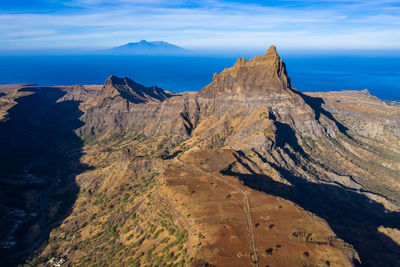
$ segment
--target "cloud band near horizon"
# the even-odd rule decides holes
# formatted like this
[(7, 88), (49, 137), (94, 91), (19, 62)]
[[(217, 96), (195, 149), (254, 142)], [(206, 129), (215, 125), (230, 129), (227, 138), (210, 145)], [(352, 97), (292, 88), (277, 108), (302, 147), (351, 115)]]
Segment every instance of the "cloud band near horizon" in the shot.
[(272, 43), (284, 49), (400, 49), (400, 2), (391, 0), (374, 1), (370, 0), (327, 0), (243, 1), (228, 1), (218, 0), (192, 1), (173, 0), (169, 1), (159, 0), (116, 0), (112, 1), (100, 0), (20, 0), (17, 5), (13, 0), (3, 0), (0, 6), (0, 50), (37, 49), (56, 49), (105, 48), (143, 39), (168, 41), (192, 49), (261, 49)]

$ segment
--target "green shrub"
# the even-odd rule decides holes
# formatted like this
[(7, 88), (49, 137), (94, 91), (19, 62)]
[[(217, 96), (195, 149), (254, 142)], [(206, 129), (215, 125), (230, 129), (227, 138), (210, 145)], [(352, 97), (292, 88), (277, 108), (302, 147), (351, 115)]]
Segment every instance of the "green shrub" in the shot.
[(145, 239), (145, 237), (140, 238), (138, 241), (135, 242), (134, 247), (138, 247), (142, 245), (142, 244)]
[(129, 198), (129, 194), (127, 193), (125, 193), (121, 199), (121, 201), (125, 203), (126, 202), (127, 202)]
[(131, 229), (130, 226), (127, 226), (123, 231), (124, 234), (128, 233)]
[(160, 242), (160, 244), (166, 243), (171, 239), (167, 237), (163, 238)]
[(154, 239), (158, 238), (159, 234), (165, 230), (161, 228), (162, 229), (160, 229), (155, 233), (154, 234), (152, 237), (152, 239)]

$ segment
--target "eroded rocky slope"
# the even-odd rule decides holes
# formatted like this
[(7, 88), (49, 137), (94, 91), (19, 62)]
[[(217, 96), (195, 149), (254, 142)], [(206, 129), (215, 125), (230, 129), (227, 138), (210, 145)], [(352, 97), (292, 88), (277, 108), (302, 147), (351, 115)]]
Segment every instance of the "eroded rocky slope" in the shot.
[[(249, 60), (239, 59), (234, 66), (214, 75), (212, 83), (197, 93), (172, 94), (155, 87), (144, 87), (126, 78), (109, 77), (104, 86), (87, 86), (59, 87), (62, 93), (55, 103), (77, 103), (82, 123), (69, 130), (83, 140), (79, 164), (89, 169), (72, 172), (79, 191), (69, 213), (48, 220), (52, 227), (49, 237), (29, 260), (30, 264), (54, 264), (60, 262), (73, 266), (102, 265), (173, 266), (350, 266), (354, 265), (377, 266), (395, 266), (400, 263), (399, 216), (400, 192), (399, 171), (400, 161), (399, 124), (400, 108), (381, 101), (364, 92), (341, 92), (304, 94), (291, 87), (286, 67), (272, 46), (266, 54)], [(55, 201), (42, 213), (58, 214), (65, 206)], [(61, 196), (66, 188), (55, 186), (51, 196)], [(70, 160), (71, 166), (78, 165)]]

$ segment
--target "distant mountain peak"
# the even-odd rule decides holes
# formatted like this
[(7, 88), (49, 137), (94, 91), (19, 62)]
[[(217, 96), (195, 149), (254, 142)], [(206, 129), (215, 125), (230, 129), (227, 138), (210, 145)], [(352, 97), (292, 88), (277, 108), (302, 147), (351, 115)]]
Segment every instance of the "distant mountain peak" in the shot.
[(146, 54), (155, 55), (159, 54), (162, 55), (173, 55), (184, 54), (188, 52), (188, 50), (173, 44), (163, 41), (150, 41), (142, 40), (138, 42), (130, 42), (121, 46), (115, 47), (107, 50), (106, 52), (114, 54), (139, 54), (148, 55)]

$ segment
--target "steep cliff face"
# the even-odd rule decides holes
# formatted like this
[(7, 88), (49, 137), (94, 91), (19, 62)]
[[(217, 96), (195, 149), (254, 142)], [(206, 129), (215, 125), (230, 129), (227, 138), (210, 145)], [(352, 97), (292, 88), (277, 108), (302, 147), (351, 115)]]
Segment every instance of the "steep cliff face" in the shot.
[(266, 97), (273, 94), (290, 94), (291, 85), (290, 84), (290, 80), (287, 74), (285, 63), (280, 59), (275, 46), (271, 46), (265, 55), (258, 56), (248, 61), (243, 58), (239, 58), (233, 67), (225, 69), (219, 74), (214, 74), (213, 82), (200, 91), (199, 96), (206, 98), (231, 97), (239, 98), (242, 97), (250, 98), (255, 97)]
[(224, 144), (229, 144), (236, 148), (251, 148), (251, 144), (258, 146), (272, 147), (280, 142), (274, 137), (277, 131), (285, 132), (285, 129), (291, 129), (293, 133), (292, 139), (300, 139), (305, 136), (316, 138), (324, 135), (333, 137), (341, 133), (340, 125), (322, 108), (320, 100), (305, 95), (291, 87), (290, 80), (287, 74), (285, 63), (280, 59), (275, 47), (271, 46), (265, 55), (258, 56), (250, 60), (239, 58), (233, 67), (226, 69), (219, 74), (215, 74), (212, 82), (204, 88), (195, 96), (187, 101), (186, 114), (192, 125), (198, 125), (199, 131), (193, 131), (194, 135), (198, 134), (200, 139), (209, 140), (209, 136), (218, 135), (220, 139), (224, 139)]

